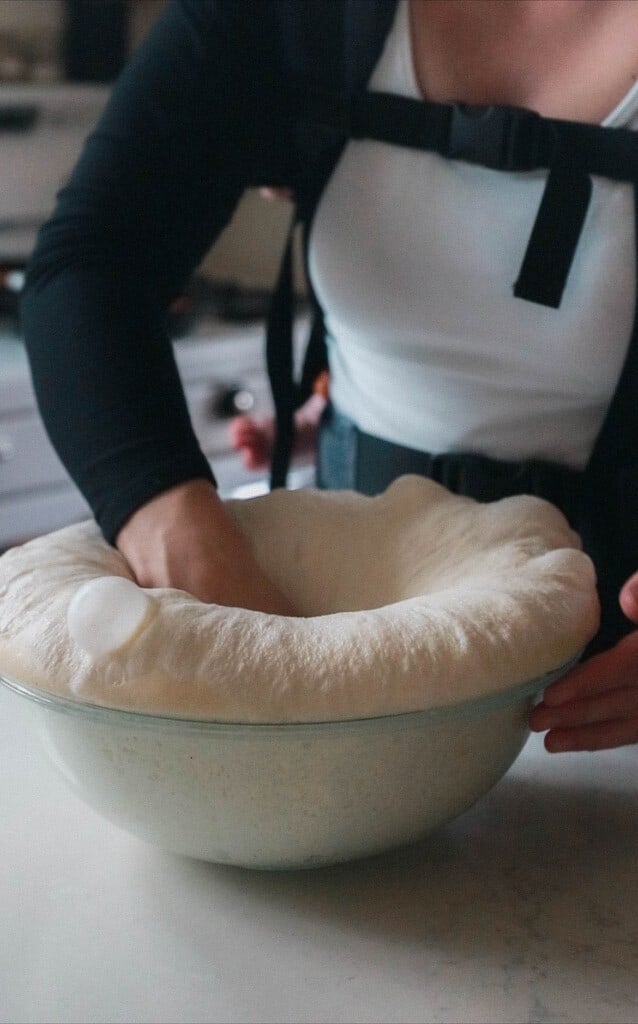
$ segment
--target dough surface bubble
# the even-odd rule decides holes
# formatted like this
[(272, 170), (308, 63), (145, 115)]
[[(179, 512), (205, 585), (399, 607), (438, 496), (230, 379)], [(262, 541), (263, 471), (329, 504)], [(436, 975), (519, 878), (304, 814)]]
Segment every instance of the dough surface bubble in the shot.
[(83, 584), (75, 593), (69, 605), (67, 615), (67, 628), (71, 639), (95, 661), (118, 650), (131, 641), (143, 624), (152, 606), (152, 599), (132, 581), (122, 577), (112, 576), (93, 579)]

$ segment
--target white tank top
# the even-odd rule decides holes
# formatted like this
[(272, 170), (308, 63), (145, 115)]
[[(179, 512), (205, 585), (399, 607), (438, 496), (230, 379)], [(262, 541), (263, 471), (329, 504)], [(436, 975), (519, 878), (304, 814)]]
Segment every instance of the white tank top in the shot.
[[(586, 463), (621, 371), (633, 323), (636, 285), (633, 186), (594, 177), (592, 198), (559, 310), (512, 297), (512, 292), (541, 199), (548, 172), (503, 172), (445, 159), (435, 154), (365, 140), (348, 142), (320, 200), (311, 234), (309, 260), (311, 280), (326, 315), (332, 399), (363, 431), (428, 452), (471, 451), (502, 459), (546, 458), (581, 469)], [(412, 61), (407, 0), (400, 0), (395, 21), (368, 87), (418, 98), (420, 94)], [(635, 126), (638, 98), (637, 84), (603, 124)]]

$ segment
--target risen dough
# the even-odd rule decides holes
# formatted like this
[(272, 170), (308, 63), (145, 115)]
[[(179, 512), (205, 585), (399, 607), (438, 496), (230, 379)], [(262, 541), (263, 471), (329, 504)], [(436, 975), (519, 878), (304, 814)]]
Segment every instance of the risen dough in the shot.
[(251, 540), (258, 560), (304, 617), (292, 618), (205, 604), (176, 589), (153, 589), (153, 615), (143, 616), (128, 643), (91, 655), (73, 640), (67, 629), (67, 610), (82, 584), (103, 577), (132, 578), (126, 563), (90, 523), (78, 524), (14, 549), (0, 559), (0, 673), (65, 697), (110, 706), (183, 716), (250, 722), (313, 721), (372, 716), (453, 704), (533, 680), (573, 659), (596, 632), (599, 612), (593, 567), (561, 513), (546, 501), (526, 496), (485, 504), (458, 497), (431, 481), (412, 476), (399, 479), (381, 497), (369, 498), (351, 492), (279, 491), (255, 499), (227, 502), (228, 510)]

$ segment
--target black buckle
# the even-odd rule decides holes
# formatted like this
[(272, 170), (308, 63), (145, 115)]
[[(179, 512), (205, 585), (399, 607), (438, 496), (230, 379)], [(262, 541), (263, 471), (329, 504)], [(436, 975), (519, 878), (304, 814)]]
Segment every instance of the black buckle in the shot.
[(537, 167), (541, 117), (533, 111), (522, 108), (503, 106), (483, 106), (463, 104), (456, 104), (452, 107), (449, 128), (447, 157), (478, 164), (497, 170), (525, 171)]

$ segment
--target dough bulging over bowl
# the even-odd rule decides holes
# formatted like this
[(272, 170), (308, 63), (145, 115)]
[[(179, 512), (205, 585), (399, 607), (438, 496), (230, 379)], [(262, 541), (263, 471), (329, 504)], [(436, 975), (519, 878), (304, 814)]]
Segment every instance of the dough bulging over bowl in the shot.
[[(110, 648), (96, 582), (109, 577), (132, 581), (131, 571), (122, 556), (102, 539), (94, 523), (80, 523), (13, 549), (0, 558), (0, 674), (67, 700), (156, 715), (240, 723), (303, 723), (361, 719), (448, 707), (504, 691), (551, 673), (576, 658), (598, 629), (599, 611), (593, 566), (562, 514), (548, 502), (524, 495), (485, 505), (453, 494), (432, 481), (407, 475), (394, 482), (383, 495), (371, 498), (350, 492), (278, 490), (260, 498), (227, 501), (227, 509), (250, 540), (258, 561), (299, 611), (300, 617), (285, 617), (203, 603), (177, 589), (151, 589), (135, 604), (134, 629), (118, 626), (119, 645)], [(92, 605), (82, 608), (82, 629), (91, 633), (91, 644), (69, 626), (69, 612), (82, 587), (97, 591)]]
[(204, 604), (180, 590), (138, 589), (123, 558), (102, 540), (93, 523), (75, 525), (15, 549), (0, 559), (0, 680), (30, 703), (50, 759), (73, 790), (99, 813), (140, 838), (168, 850), (212, 861), (272, 869), (310, 867), (352, 859), (412, 842), (465, 811), (504, 775), (526, 742), (531, 696), (565, 671), (597, 629), (599, 612), (593, 567), (561, 513), (544, 501), (522, 496), (483, 506), (418, 477), (403, 477), (377, 498), (347, 492), (277, 491), (262, 498), (228, 502), (228, 510), (249, 538), (259, 561), (301, 614), (293, 618)]

